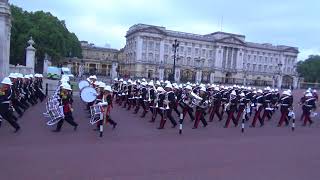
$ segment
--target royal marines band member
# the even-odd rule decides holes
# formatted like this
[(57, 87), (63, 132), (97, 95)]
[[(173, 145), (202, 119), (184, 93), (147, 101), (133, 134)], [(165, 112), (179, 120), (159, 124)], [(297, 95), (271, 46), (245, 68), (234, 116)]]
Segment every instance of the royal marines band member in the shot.
[[(11, 105), (11, 101), (12, 89), (11, 90), (12, 83), (10, 79), (11, 78), (6, 77), (2, 80), (1, 84), (0, 93), (0, 114), (2, 118), (3, 119), (9, 122), (10, 125), (15, 128), (15, 133), (19, 131), (20, 130), (20, 126), (18, 124), (13, 118), (11, 109), (12, 109)], [(0, 127), (1, 125), (1, 119), (0, 121)]]
[(311, 112), (313, 112), (316, 108), (316, 102), (317, 100), (311, 92), (309, 92), (305, 95), (305, 99), (302, 106), (304, 122), (303, 121), (303, 126), (306, 126), (309, 121), (310, 125), (314, 123), (313, 122), (311, 119)]
[(192, 87), (189, 85), (187, 85), (184, 92), (183, 91), (182, 97), (182, 101), (180, 102), (180, 106), (181, 106), (183, 110), (182, 109), (183, 115), (183, 119), (181, 120), (184, 120), (184, 117), (185, 119), (187, 112), (189, 116), (192, 122), (193, 120), (194, 122), (195, 118), (193, 114), (192, 102), (192, 98), (190, 94), (192, 91)]
[(220, 122), (222, 119), (222, 117), (220, 113), (220, 109), (222, 101), (222, 95), (220, 91), (219, 87), (214, 87), (213, 92), (211, 98), (212, 96), (212, 109), (210, 113), (209, 121), (212, 122), (214, 118), (215, 115), (217, 115), (219, 119)]
[(160, 108), (161, 109), (162, 107), (164, 115), (164, 118), (161, 119), (159, 128), (157, 129), (163, 129), (165, 125), (167, 118), (169, 119), (172, 124), (172, 128), (175, 128), (177, 124), (176, 120), (172, 117), (172, 110), (174, 107), (176, 103), (175, 101), (176, 99), (174, 92), (172, 91), (173, 87), (172, 87), (171, 83), (168, 83), (165, 87), (165, 98), (162, 102)]
[[(11, 104), (19, 116), (19, 118), (22, 117), (24, 111), (26, 111), (27, 107), (22, 104), (19, 100), (20, 100), (20, 93), (18, 87), (18, 83), (19, 83), (16, 75), (14, 74), (10, 74), (9, 77), (12, 83), (11, 90), (12, 90), (11, 99)], [(16, 119), (15, 116), (14, 119)]]
[(111, 87), (113, 91), (112, 95), (113, 95), (112, 99), (116, 99), (118, 91), (119, 91), (119, 83), (118, 78), (115, 78)]
[(256, 95), (254, 91), (255, 96), (254, 94), (253, 101), (255, 109), (255, 113), (252, 123), (250, 127), (255, 127), (256, 123), (256, 122), (258, 119), (260, 123), (260, 127), (264, 126), (264, 123), (261, 117), (261, 112), (263, 109), (264, 97), (262, 93), (264, 92), (260, 89), (256, 92)]
[(204, 117), (205, 117), (205, 113), (207, 108), (208, 108), (208, 99), (205, 87), (201, 87), (199, 91), (199, 96), (201, 99), (199, 103), (197, 104), (196, 105), (195, 120), (194, 124), (193, 129), (197, 129), (198, 127), (199, 122), (201, 121), (203, 125), (203, 127), (206, 127), (207, 125), (207, 123)]
[(73, 100), (72, 99), (71, 92), (72, 90), (70, 85), (66, 83), (64, 83), (61, 88), (62, 88), (61, 92), (60, 93), (61, 104), (63, 107), (64, 118), (57, 123), (57, 126), (55, 130), (52, 131), (55, 132), (60, 132), (64, 121), (66, 121), (71, 125), (75, 128), (73, 129), (76, 130), (78, 126), (78, 125), (74, 120), (72, 113), (73, 111), (72, 104)]
[(225, 106), (225, 111), (226, 111), (228, 115), (227, 120), (225, 124), (224, 128), (228, 128), (229, 124), (231, 120), (231, 118), (233, 122), (235, 126), (235, 128), (238, 124), (238, 123), (235, 117), (234, 116), (235, 110), (236, 112), (238, 102), (237, 95), (235, 90), (233, 90), (230, 94), (228, 99), (228, 103)]
[(265, 91), (263, 97), (264, 95), (264, 100), (263, 107), (264, 111), (262, 116), (262, 120), (264, 123), (266, 116), (270, 122), (272, 115), (272, 110), (273, 110), (272, 106), (271, 102), (272, 103), (273, 96), (271, 92), (271, 88), (270, 87), (266, 87), (268, 88), (265, 88)]
[[(111, 86), (107, 85), (102, 85), (103, 88), (102, 93), (103, 94), (102, 97), (101, 102), (98, 103), (98, 105), (101, 105), (103, 115), (103, 119), (102, 120), (97, 122), (97, 129), (94, 130), (99, 130), (99, 127), (105, 123), (105, 124), (110, 123), (113, 127), (114, 130), (118, 124), (116, 122), (112, 120), (110, 115), (112, 107), (113, 107), (112, 98), (113, 97), (112, 92)], [(102, 137), (102, 131), (100, 131), (100, 137)]]
[(290, 110), (292, 109), (293, 99), (289, 90), (282, 92), (282, 97), (281, 97), (279, 102), (280, 106), (280, 109), (281, 115), (280, 119), (278, 123), (278, 127), (281, 127), (283, 122), (285, 122), (287, 127), (289, 124), (289, 119), (288, 115)]
[(248, 113), (247, 111), (250, 101), (250, 99), (247, 99), (245, 95), (245, 91), (244, 91), (239, 94), (239, 103), (238, 110), (236, 118), (236, 122), (239, 123), (241, 115), (244, 113), (245, 113), (244, 117), (247, 122), (249, 119), (249, 117), (247, 113)]
[(139, 91), (138, 90), (138, 95), (136, 96), (137, 100), (137, 105), (135, 109), (134, 114), (137, 114), (139, 112), (140, 108), (141, 105), (143, 109), (143, 115), (142, 113), (141, 117), (144, 117), (146, 114), (148, 110), (146, 106), (145, 100), (146, 102), (147, 98), (147, 94), (148, 94), (147, 88), (146, 86), (148, 85), (147, 82), (144, 81), (141, 83), (141, 87)]
[(154, 102), (155, 106), (154, 104), (153, 109), (154, 107), (153, 111), (152, 120), (151, 118), (150, 122), (155, 122), (157, 116), (159, 113), (161, 117), (161, 121), (163, 121), (164, 115), (164, 103), (166, 91), (160, 86), (157, 88), (157, 94), (155, 99)]

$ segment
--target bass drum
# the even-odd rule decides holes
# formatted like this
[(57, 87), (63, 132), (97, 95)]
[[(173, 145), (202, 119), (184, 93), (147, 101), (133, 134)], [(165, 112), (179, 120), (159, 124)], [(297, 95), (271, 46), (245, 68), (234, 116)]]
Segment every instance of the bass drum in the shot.
[(85, 80), (81, 80), (78, 84), (79, 89), (81, 90), (86, 87), (89, 87), (90, 85), (90, 83), (89, 82)]
[(83, 101), (87, 103), (90, 103), (96, 100), (98, 94), (96, 90), (94, 88), (90, 87), (85, 87), (81, 90), (80, 95), (80, 96), (82, 100)]

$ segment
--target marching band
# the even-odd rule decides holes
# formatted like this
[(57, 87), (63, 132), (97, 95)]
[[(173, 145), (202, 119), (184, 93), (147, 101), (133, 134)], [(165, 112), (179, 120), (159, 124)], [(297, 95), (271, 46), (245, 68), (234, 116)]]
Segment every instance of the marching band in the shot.
[[(279, 90), (268, 87), (260, 89), (235, 85), (233, 86), (226, 86), (211, 84), (194, 84), (188, 83), (179, 85), (168, 81), (152, 81), (147, 82), (145, 79), (132, 81), (132, 80), (125, 81), (124, 79), (115, 79), (112, 86), (116, 104), (120, 105), (124, 104), (123, 109), (128, 105), (127, 111), (134, 107), (134, 114), (138, 114), (140, 107), (144, 108), (140, 118), (144, 118), (149, 111), (152, 113), (150, 122), (154, 123), (159, 113), (161, 118), (158, 129), (164, 129), (167, 118), (171, 123), (173, 128), (177, 127), (177, 122), (173, 113), (175, 111), (180, 119), (181, 124), (187, 115), (194, 121), (193, 129), (197, 129), (200, 122), (200, 120), (204, 128), (208, 125), (207, 121), (212, 122), (216, 116), (222, 122), (224, 113), (227, 114), (224, 128), (228, 128), (231, 120), (236, 128), (242, 120), (250, 122), (252, 128), (256, 127), (257, 120), (262, 128), (266, 121), (271, 121), (273, 115), (279, 108), (281, 115), (277, 124), (279, 128), (284, 122), (287, 127), (290, 120), (295, 118), (293, 107), (293, 98), (291, 90), (284, 90), (280, 96)], [(300, 102), (302, 106), (303, 112), (301, 118), (304, 126), (313, 123), (311, 117), (315, 116), (316, 103), (318, 96), (315, 90), (308, 89)]]
[[(6, 120), (16, 130), (13, 132), (17, 132), (21, 129), (18, 123), (17, 124), (18, 118), (22, 117), (25, 111), (31, 107), (37, 104), (39, 99), (42, 102), (45, 98), (45, 93), (44, 95), (43, 90), (42, 80), (43, 76), (40, 74), (31, 75), (33, 74), (23, 75), (19, 73), (11, 73), (9, 76), (4, 78), (1, 83), (0, 92), (0, 125), (1, 127), (2, 120)], [(17, 118), (14, 112), (18, 114)]]
[[(224, 113), (226, 113), (226, 119), (223, 127), (228, 128), (231, 121), (236, 128), (243, 121), (250, 122), (250, 127), (255, 128), (258, 120), (261, 127), (265, 125), (266, 122), (271, 121), (272, 117), (278, 109), (281, 114), (276, 126), (281, 127), (284, 123), (287, 127), (291, 119), (295, 119), (295, 114), (293, 108), (293, 98), (291, 90), (284, 90), (281, 95), (278, 89), (272, 89), (268, 87), (260, 89), (235, 85), (231, 86), (227, 86), (211, 84), (192, 84), (189, 82), (185, 84), (178, 84), (167, 81), (152, 81), (147, 82), (145, 79), (135, 80), (114, 79), (110, 85), (97, 80), (97, 76), (93, 75), (85, 80), (80, 81), (79, 86), (81, 99), (86, 103), (86, 107), (90, 114), (90, 123), (95, 126), (94, 130), (99, 132), (99, 136), (102, 137), (104, 125), (111, 124), (113, 129), (118, 125), (111, 116), (111, 112), (114, 107), (113, 102), (119, 106), (124, 108), (128, 111), (133, 110), (134, 114), (141, 114), (140, 118), (145, 118), (148, 113), (151, 113), (149, 122), (154, 123), (159, 115), (161, 116), (158, 129), (164, 129), (168, 119), (174, 129), (178, 124), (175, 117), (179, 117), (178, 121), (181, 127), (184, 119), (188, 116), (193, 123), (193, 129), (197, 129), (200, 122), (205, 127), (217, 117), (218, 121), (223, 121), (224, 117)], [(28, 75), (24, 75), (17, 73), (11, 73), (8, 77), (4, 78), (1, 83), (0, 94), (0, 127), (2, 120), (8, 121), (11, 126), (15, 128), (15, 132), (19, 131), (20, 127), (16, 120), (21, 117), (26, 110), (40, 101), (42, 102), (46, 97), (42, 90), (43, 86), (42, 78), (42, 74)], [(60, 132), (64, 121), (67, 121), (76, 130), (78, 126), (73, 117), (73, 95), (68, 76), (63, 76), (56, 91), (52, 96), (47, 98), (46, 107), (47, 111), (44, 115), (50, 118), (47, 125), (57, 125), (54, 132)], [(300, 118), (304, 126), (313, 124), (311, 118), (315, 116), (316, 104), (318, 100), (317, 90), (308, 89), (300, 100), (300, 104), (303, 112)], [(17, 113), (18, 117), (13, 113)]]

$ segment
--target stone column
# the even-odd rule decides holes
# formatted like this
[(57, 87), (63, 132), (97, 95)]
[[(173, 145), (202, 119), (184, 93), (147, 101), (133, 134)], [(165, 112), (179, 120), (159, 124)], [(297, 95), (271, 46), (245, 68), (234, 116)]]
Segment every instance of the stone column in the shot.
[(164, 48), (164, 40), (161, 40), (160, 43), (160, 51), (159, 55), (160, 55), (159, 61), (163, 63), (164, 63), (164, 53), (165, 55)]
[(293, 78), (293, 88), (296, 89), (298, 88), (298, 84), (299, 78), (295, 76)]
[(210, 83), (213, 84), (214, 82), (214, 74), (215, 76), (214, 72), (211, 72), (210, 75)]
[(281, 89), (282, 83), (282, 77), (283, 79), (282, 75), (278, 75), (277, 82), (277, 88), (280, 89)]
[(136, 55), (135, 59), (136, 57), (136, 60), (141, 62), (142, 60), (142, 48), (143, 40), (139, 35), (137, 38), (137, 45), (136, 49), (137, 49)]
[(35, 44), (31, 36), (30, 39), (28, 42), (29, 46), (26, 49), (26, 67), (30, 69), (30, 73), (33, 74), (34, 74), (35, 62), (35, 55), (36, 49), (32, 46)]
[(164, 80), (164, 67), (162, 66), (160, 66), (158, 70), (159, 70), (159, 78), (160, 82), (162, 80)]
[(180, 76), (181, 78), (180, 71), (181, 71), (179, 66), (176, 66), (175, 73), (175, 82), (178, 82), (179, 84), (180, 80)]
[(118, 78), (118, 76), (117, 71), (116, 71), (118, 66), (118, 62), (114, 61), (112, 61), (112, 66), (111, 77), (112, 79), (117, 78)]
[(196, 83), (201, 83), (202, 77), (202, 70), (200, 69), (198, 69), (196, 73)]
[(0, 78), (2, 81), (2, 77), (3, 78), (9, 74), (9, 64), (10, 50), (10, 46), (11, 26), (11, 16), (10, 7), (8, 3), (8, 0), (1, 0), (0, 3)]
[[(221, 45), (218, 49), (217, 47), (214, 52), (215, 52), (215, 62), (214, 67), (217, 67), (218, 69), (222, 68), (222, 64), (223, 58), (222, 60), (223, 56), (223, 48), (222, 50)], [(220, 50), (220, 54), (219, 52)]]

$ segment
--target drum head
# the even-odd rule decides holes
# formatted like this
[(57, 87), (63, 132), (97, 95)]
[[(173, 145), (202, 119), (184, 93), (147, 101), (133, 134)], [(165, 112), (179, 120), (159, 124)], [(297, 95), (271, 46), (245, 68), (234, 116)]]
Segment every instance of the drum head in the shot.
[(81, 80), (78, 84), (79, 89), (81, 90), (86, 87), (89, 87), (90, 85), (90, 83), (89, 82), (85, 80)]
[(94, 101), (96, 100), (97, 92), (94, 88), (90, 87), (85, 87), (81, 90), (80, 95), (81, 99), (85, 102), (89, 103)]

